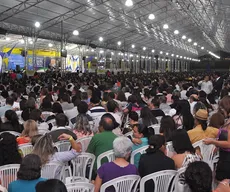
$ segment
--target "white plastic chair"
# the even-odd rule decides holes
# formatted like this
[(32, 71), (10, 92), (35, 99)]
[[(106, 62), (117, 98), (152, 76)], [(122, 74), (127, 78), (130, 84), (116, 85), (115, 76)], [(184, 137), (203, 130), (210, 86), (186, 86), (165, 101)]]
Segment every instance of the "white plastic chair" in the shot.
[(22, 134), (14, 131), (4, 131), (0, 133), (0, 134), (5, 133), (9, 133), (15, 136), (16, 137), (20, 136)]
[(41, 172), (41, 176), (42, 178), (51, 179), (55, 178), (60, 180), (64, 180), (62, 179), (64, 170), (64, 164), (60, 163), (47, 163), (47, 164), (43, 166)]
[(29, 143), (25, 144), (22, 144), (18, 146), (18, 149), (21, 150), (21, 151), (23, 155), (23, 157), (24, 157), (29, 154), (33, 151), (33, 145)]
[(90, 142), (92, 138), (92, 136), (86, 136), (88, 137), (84, 137), (76, 140), (77, 143), (81, 143), (82, 151), (83, 152), (85, 152), (87, 149)]
[(187, 168), (188, 167), (184, 167), (179, 169), (178, 168), (177, 173), (173, 181), (172, 187), (171, 188), (171, 192), (191, 192), (191, 191), (188, 185), (185, 183), (184, 178), (184, 174)]
[(97, 161), (97, 169), (100, 168), (102, 159), (105, 158), (107, 158), (108, 162), (113, 162), (111, 161), (115, 160), (114, 150), (113, 152), (113, 150), (109, 150), (109, 151), (103, 153), (98, 156)]
[(20, 167), (20, 164), (10, 164), (8, 165), (0, 166), (0, 177), (1, 185), (6, 188), (8, 188), (9, 183), (11, 183), (13, 181), (17, 180), (17, 173)]
[(136, 192), (137, 187), (140, 180), (140, 176), (136, 175), (125, 175), (127, 176), (122, 176), (114, 179), (105, 183), (101, 186), (100, 192), (105, 192), (107, 188), (113, 186), (115, 190), (115, 192)]
[(154, 189), (152, 189), (152, 192), (168, 192), (170, 189), (170, 185), (172, 181), (177, 173), (177, 171), (173, 170), (163, 170), (165, 171), (161, 171), (154, 173), (150, 174), (142, 178), (140, 182), (140, 192), (145, 192), (145, 183), (152, 180), (154, 183)]
[(56, 120), (54, 119), (52, 119), (46, 122), (49, 126), (49, 128), (50, 126), (52, 130), (52, 127), (56, 126)]
[(131, 153), (130, 163), (133, 164), (134, 164), (134, 161), (135, 155), (139, 154), (143, 154), (146, 153), (146, 149), (150, 146), (147, 145), (142, 147), (141, 147), (135, 150)]
[(42, 111), (42, 116), (44, 117), (44, 121), (46, 121), (46, 119), (50, 116), (55, 114), (53, 113), (48, 111), (44, 111), (43, 113)]
[(176, 154), (175, 150), (174, 150), (172, 141), (168, 142), (166, 144), (166, 155), (171, 158), (174, 154)]
[(156, 124), (148, 126), (148, 128), (152, 128), (154, 130), (155, 134), (160, 134), (160, 124)]
[(194, 149), (199, 148), (202, 156), (202, 160), (207, 163), (208, 163), (212, 171), (214, 170), (214, 158), (215, 154), (214, 153), (216, 148), (215, 145), (207, 145), (203, 143), (203, 140), (201, 140), (193, 144)]
[(76, 183), (66, 184), (67, 191), (70, 192), (94, 192), (94, 185), (90, 183), (84, 182), (78, 182)]
[(65, 184), (68, 184), (80, 182), (84, 182), (89, 183), (89, 180), (87, 178), (81, 177), (72, 176), (70, 177), (66, 177), (65, 180)]
[(158, 122), (159, 125), (163, 116), (159, 116), (155, 118), (159, 121)]
[(88, 153), (82, 153), (79, 155), (74, 159), (71, 162), (73, 166), (73, 177), (77, 176), (78, 177), (82, 177), (87, 178), (87, 168), (89, 168), (89, 171), (88, 180), (91, 181), (92, 173), (95, 160), (95, 155)]
[(59, 153), (60, 152), (69, 151), (71, 147), (71, 146), (70, 142), (66, 140), (62, 140), (62, 141), (55, 142), (54, 145), (57, 149)]

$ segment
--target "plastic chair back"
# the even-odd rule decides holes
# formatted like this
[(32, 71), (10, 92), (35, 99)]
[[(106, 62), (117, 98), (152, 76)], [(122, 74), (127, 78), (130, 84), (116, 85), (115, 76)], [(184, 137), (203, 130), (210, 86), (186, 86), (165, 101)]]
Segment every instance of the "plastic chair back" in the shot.
[(17, 173), (20, 167), (20, 164), (8, 164), (10, 165), (5, 165), (0, 167), (0, 177), (1, 185), (6, 188), (8, 188), (9, 183), (11, 183), (13, 181), (17, 180)]
[[(76, 158), (71, 161), (73, 166), (73, 177), (77, 176), (78, 177), (83, 177), (89, 179), (89, 181), (91, 181), (92, 173), (95, 160), (95, 155), (88, 153), (81, 153), (81, 154), (76, 157)], [(89, 175), (87, 175), (88, 170), (89, 168)]]
[(100, 192), (106, 192), (106, 189), (109, 187), (113, 186), (115, 190), (115, 192), (136, 192), (137, 186), (140, 180), (140, 177), (137, 175), (125, 175), (127, 176), (122, 176), (114, 179), (105, 183), (101, 186)]
[(90, 183), (82, 182), (78, 182), (76, 183), (66, 184), (67, 191), (70, 192), (94, 192), (94, 185)]
[(86, 136), (88, 137), (84, 137), (76, 140), (77, 143), (81, 143), (82, 151), (83, 152), (85, 152), (87, 149), (90, 142), (92, 138), (92, 136)]
[(153, 129), (155, 134), (160, 134), (160, 124), (156, 124), (148, 126), (148, 128), (152, 128)]
[(147, 145), (142, 147), (141, 147), (135, 150), (131, 153), (131, 157), (130, 162), (132, 164), (134, 164), (134, 159), (137, 154), (142, 154), (146, 153), (146, 149), (150, 146)]
[(176, 154), (175, 150), (174, 150), (172, 141), (168, 142), (166, 144), (166, 155), (171, 158), (174, 154)]
[(98, 156), (97, 161), (97, 169), (100, 168), (100, 167), (102, 163), (102, 161), (101, 163), (102, 159), (107, 158), (108, 162), (113, 162), (111, 161), (115, 160), (114, 150), (113, 152), (113, 150), (109, 150), (109, 151), (103, 153)]
[(163, 170), (165, 171), (161, 171), (151, 174), (150, 174), (142, 178), (140, 184), (140, 192), (145, 192), (145, 183), (148, 181), (152, 180), (154, 183), (154, 189), (152, 189), (152, 192), (166, 192), (170, 190), (170, 185), (172, 182), (174, 178), (177, 173), (177, 171), (173, 170)]
[(60, 163), (50, 163), (46, 164), (46, 165), (42, 167), (41, 174), (41, 176), (42, 178), (51, 179), (55, 178), (61, 180), (63, 179), (61, 178), (64, 174), (63, 173), (64, 168), (64, 164)]
[(27, 144), (22, 144), (18, 146), (19, 150), (21, 150), (21, 151), (23, 155), (23, 157), (24, 157), (29, 154), (33, 151), (33, 145), (29, 143)]
[(0, 134), (5, 133), (9, 133), (15, 136), (16, 137), (18, 137), (22, 134), (14, 131), (4, 131), (0, 133)]
[(59, 141), (54, 144), (57, 149), (58, 153), (59, 152), (69, 151), (71, 147), (71, 145), (69, 141), (65, 140), (61, 141)]

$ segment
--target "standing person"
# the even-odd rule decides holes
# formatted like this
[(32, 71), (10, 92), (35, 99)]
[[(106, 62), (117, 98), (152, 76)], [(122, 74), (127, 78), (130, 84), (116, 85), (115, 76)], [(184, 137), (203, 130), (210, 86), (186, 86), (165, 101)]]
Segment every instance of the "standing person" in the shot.
[(215, 72), (214, 76), (215, 78), (214, 82), (213, 83), (213, 88), (215, 95), (215, 96), (219, 97), (220, 95), (221, 89), (222, 91), (223, 82), (223, 78), (221, 77), (219, 72)]
[(210, 80), (208, 75), (207, 74), (204, 78), (204, 80), (198, 82), (198, 85), (201, 86), (201, 90), (202, 90), (208, 95), (212, 92), (213, 88), (213, 85), (211, 81)]

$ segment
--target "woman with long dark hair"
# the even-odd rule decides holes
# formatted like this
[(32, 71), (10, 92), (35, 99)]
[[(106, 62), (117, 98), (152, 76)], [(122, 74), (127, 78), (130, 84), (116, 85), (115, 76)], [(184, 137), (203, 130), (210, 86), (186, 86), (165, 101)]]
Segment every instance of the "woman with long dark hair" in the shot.
[(187, 131), (192, 129), (194, 125), (194, 120), (190, 110), (190, 106), (188, 101), (186, 100), (179, 100), (177, 103), (176, 111), (176, 115), (173, 116), (174, 122), (175, 120), (176, 126), (177, 128), (181, 126), (182, 126), (183, 129), (187, 130)]
[(156, 118), (152, 113), (150, 109), (147, 107), (143, 107), (140, 113), (141, 120), (143, 125), (147, 127), (148, 127), (154, 124), (157, 124), (158, 122)]
[(176, 129), (176, 125), (172, 117), (170, 116), (163, 116), (160, 123), (160, 132), (164, 137), (166, 142), (168, 142), (172, 140), (172, 136), (174, 132)]
[(16, 112), (12, 110), (9, 110), (5, 112), (5, 123), (1, 124), (0, 131), (0, 132), (7, 131), (13, 131), (21, 133), (23, 129), (23, 126), (19, 124), (18, 116), (17, 116)]

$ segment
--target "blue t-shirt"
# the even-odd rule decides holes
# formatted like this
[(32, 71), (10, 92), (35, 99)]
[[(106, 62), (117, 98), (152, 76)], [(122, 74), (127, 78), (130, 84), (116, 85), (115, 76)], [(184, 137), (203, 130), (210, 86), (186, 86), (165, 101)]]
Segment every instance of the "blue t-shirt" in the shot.
[(36, 192), (35, 188), (37, 183), (39, 183), (41, 181), (45, 181), (48, 179), (40, 178), (39, 179), (33, 180), (27, 181), (29, 180), (17, 180), (10, 183), (8, 187), (8, 192)]
[[(142, 147), (148, 145), (148, 138), (144, 137), (145, 138), (141, 138), (142, 144), (137, 145), (133, 145), (132, 150), (133, 151)], [(139, 162), (141, 155), (140, 153), (139, 153), (135, 155), (134, 158), (134, 164), (138, 169)]]

